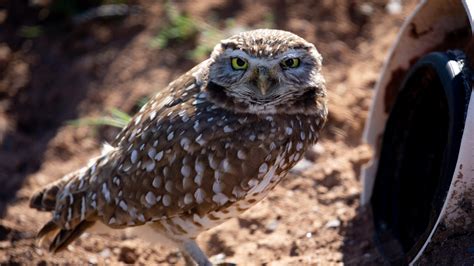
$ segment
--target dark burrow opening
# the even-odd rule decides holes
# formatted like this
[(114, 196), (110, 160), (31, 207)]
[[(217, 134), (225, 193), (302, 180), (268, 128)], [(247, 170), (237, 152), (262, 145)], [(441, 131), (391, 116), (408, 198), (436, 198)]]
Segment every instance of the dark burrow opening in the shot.
[(375, 239), (383, 254), (392, 263), (405, 263), (413, 259), (426, 241), (439, 216), (449, 189), (456, 164), (471, 87), (466, 76), (468, 71), (459, 58), (460, 54), (452, 52), (443, 53), (437, 52), (421, 58), (409, 71), (399, 91), (397, 99), (389, 116), (383, 137), (379, 163), (371, 201), (376, 234)]

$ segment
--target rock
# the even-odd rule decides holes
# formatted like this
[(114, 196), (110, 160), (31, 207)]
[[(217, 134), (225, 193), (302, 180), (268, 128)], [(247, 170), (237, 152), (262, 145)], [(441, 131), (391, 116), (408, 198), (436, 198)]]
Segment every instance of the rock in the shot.
[(401, 0), (390, 0), (388, 4), (386, 6), (386, 11), (390, 14), (392, 15), (399, 14), (402, 12), (402, 5)]
[(6, 249), (11, 247), (11, 242), (8, 240), (4, 241), (0, 241), (0, 249)]
[(218, 265), (223, 264), (225, 259), (226, 259), (226, 255), (223, 253), (219, 253), (215, 255), (210, 257), (209, 260), (213, 263), (211, 264)]
[(295, 256), (299, 256), (300, 254), (299, 248), (298, 248), (297, 244), (293, 241), (290, 249), (290, 253), (289, 255), (293, 257)]
[(120, 252), (119, 257), (119, 261), (123, 262), (127, 264), (133, 264), (137, 261), (138, 257), (139, 256), (135, 253), (135, 249), (131, 248), (132, 247), (122, 246)]
[(298, 174), (300, 174), (314, 165), (313, 162), (310, 161), (304, 158), (305, 159), (300, 160), (290, 171), (290, 172)]
[(316, 161), (319, 156), (325, 152), (325, 148), (319, 143), (315, 144), (317, 145), (314, 145), (306, 151), (305, 156), (306, 159), (313, 162)]
[(105, 249), (100, 252), (100, 256), (103, 256), (101, 257), (106, 258), (110, 257), (112, 252), (111, 251), (109, 248), (107, 248)]
[(275, 219), (271, 220), (265, 227), (265, 233), (270, 233), (276, 230), (279, 224), (279, 221)]
[(340, 226), (341, 225), (341, 221), (338, 219), (334, 219), (329, 221), (328, 221), (325, 226), (327, 228), (336, 228)]
[(98, 260), (96, 256), (90, 256), (88, 259), (88, 263), (93, 264), (97, 264), (98, 262)]

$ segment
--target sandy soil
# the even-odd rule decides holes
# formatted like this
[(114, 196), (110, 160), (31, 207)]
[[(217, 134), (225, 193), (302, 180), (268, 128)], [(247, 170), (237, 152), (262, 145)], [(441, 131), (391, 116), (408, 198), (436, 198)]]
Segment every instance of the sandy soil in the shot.
[[(112, 235), (86, 234), (69, 246), (67, 251), (54, 255), (36, 247), (34, 237), (37, 230), (50, 216), (28, 208), (28, 197), (40, 187), (79, 167), (99, 152), (100, 143), (111, 140), (119, 130), (109, 127), (78, 127), (64, 124), (73, 119), (101, 115), (110, 107), (116, 107), (129, 113), (136, 111), (139, 100), (160, 89), (196, 63), (184, 55), (195, 46), (194, 42), (175, 42), (171, 47), (160, 50), (150, 48), (151, 40), (165, 23), (163, 1), (143, 1), (134, 2), (141, 7), (139, 12), (121, 19), (92, 21), (79, 25), (58, 25), (59, 18), (45, 26), (46, 32), (34, 39), (23, 38), (17, 34), (22, 25), (31, 25), (40, 11), (23, 6), (20, 2), (10, 3), (10, 10), (0, 12), (0, 58), (0, 264), (103, 264), (112, 263), (148, 264), (183, 263), (177, 251), (166, 247), (154, 246), (119, 231)], [(232, 262), (242, 265), (287, 265), (322, 264), (374, 265), (383, 262), (373, 244), (370, 220), (358, 203), (361, 189), (358, 177), (362, 165), (370, 159), (370, 151), (361, 144), (360, 138), (371, 100), (372, 89), (385, 56), (405, 16), (413, 9), (415, 1), (404, 1), (401, 14), (389, 14), (385, 8), (386, 1), (377, 0), (363, 1), (330, 0), (293, 2), (282, 0), (250, 1), (179, 1), (178, 8), (195, 19), (219, 22), (232, 17), (236, 25), (253, 29), (266, 21), (262, 14), (272, 14), (274, 27), (293, 31), (315, 44), (324, 56), (324, 69), (330, 96), (330, 116), (321, 141), (307, 156), (307, 163), (301, 165), (265, 200), (240, 217), (201, 235), (198, 244), (216, 261)], [(1, 21), (6, 12), (17, 19)]]

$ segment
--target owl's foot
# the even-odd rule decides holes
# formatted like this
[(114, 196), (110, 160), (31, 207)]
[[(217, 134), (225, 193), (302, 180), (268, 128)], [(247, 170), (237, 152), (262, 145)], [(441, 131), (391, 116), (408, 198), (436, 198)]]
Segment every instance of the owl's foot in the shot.
[(212, 266), (212, 264), (207, 257), (194, 240), (187, 240), (185, 241), (179, 245), (185, 260), (186, 266), (195, 266), (196, 264), (200, 266)]

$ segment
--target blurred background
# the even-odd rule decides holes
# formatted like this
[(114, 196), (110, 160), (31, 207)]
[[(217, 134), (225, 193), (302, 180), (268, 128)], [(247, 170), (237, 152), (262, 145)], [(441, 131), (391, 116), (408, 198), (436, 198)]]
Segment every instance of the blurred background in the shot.
[(126, 122), (152, 94), (162, 89), (171, 81), (207, 57), (219, 40), (242, 31), (257, 28), (277, 28), (291, 31), (314, 43), (324, 57), (323, 70), (327, 82), (330, 114), (320, 142), (306, 154), (305, 158), (270, 196), (244, 215), (204, 234), (198, 239), (207, 254), (218, 260), (246, 265), (275, 263), (283, 265), (322, 264), (380, 264), (382, 259), (373, 245), (369, 214), (359, 207), (360, 186), (359, 177), (361, 166), (370, 159), (370, 151), (359, 141), (371, 101), (372, 89), (387, 53), (404, 19), (415, 7), (416, 0), (322, 0), (318, 1), (254, 0), (164, 1), (128, 0), (0, 0), (0, 265), (67, 263), (80, 264), (128, 263), (143, 264), (183, 263), (177, 251), (166, 247), (154, 247), (120, 231), (113, 235), (84, 235), (64, 252), (53, 256), (35, 246), (34, 236), (41, 224), (48, 220), (49, 214), (39, 213), (28, 208), (28, 197), (42, 186), (81, 166), (100, 151), (101, 143), (112, 140)]

